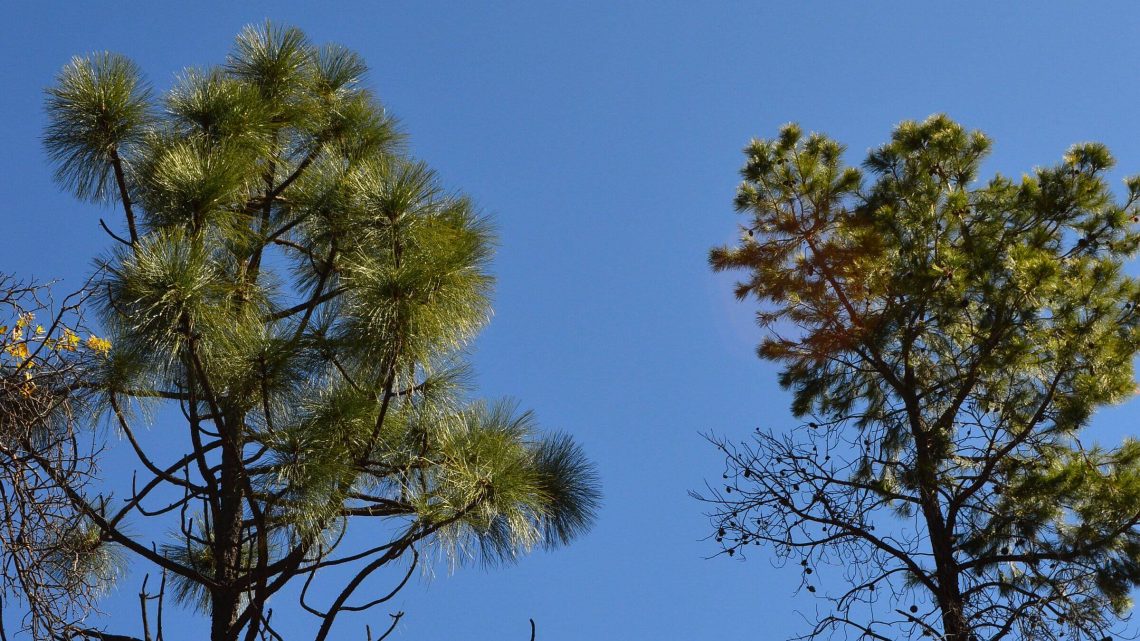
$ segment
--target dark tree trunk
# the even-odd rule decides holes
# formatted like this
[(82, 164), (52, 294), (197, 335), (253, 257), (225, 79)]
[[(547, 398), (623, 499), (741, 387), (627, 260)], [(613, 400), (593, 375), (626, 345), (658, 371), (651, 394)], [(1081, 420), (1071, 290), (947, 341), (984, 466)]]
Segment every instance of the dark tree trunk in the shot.
[(920, 500), (935, 564), (935, 576), (936, 592), (933, 596), (941, 613), (944, 641), (971, 641), (970, 628), (964, 614), (964, 606), (959, 581), (959, 569), (954, 552), (955, 538), (952, 523), (948, 523), (943, 511), (939, 493), (938, 467), (943, 457), (937, 441), (931, 438), (917, 409), (919, 403), (913, 402), (909, 404), (910, 414), (910, 424), (916, 447), (916, 475)]
[(970, 629), (964, 615), (963, 599), (960, 589), (958, 567), (952, 550), (953, 540), (949, 532), (943, 527), (939, 537), (935, 537), (933, 527), (931, 531), (931, 538), (936, 567), (935, 575), (938, 592), (935, 596), (939, 608), (941, 612), (944, 637), (945, 641), (970, 641)]
[(236, 583), (241, 571), (242, 557), (242, 527), (244, 494), (241, 475), (241, 453), (244, 442), (241, 417), (227, 411), (226, 420), (219, 422), (220, 437), (228, 442), (222, 446), (222, 461), (219, 480), (220, 490), (220, 513), (216, 515), (214, 530), (214, 549), (215, 577), (220, 587), (211, 594), (212, 625), (211, 630), (211, 641), (236, 641), (239, 633), (237, 626), (241, 595)]

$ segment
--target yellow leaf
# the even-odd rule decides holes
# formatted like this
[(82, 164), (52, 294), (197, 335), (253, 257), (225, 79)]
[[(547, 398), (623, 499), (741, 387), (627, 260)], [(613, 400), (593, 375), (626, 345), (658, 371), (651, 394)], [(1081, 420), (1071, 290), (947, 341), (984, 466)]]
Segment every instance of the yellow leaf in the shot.
[(29, 354), (26, 344), (22, 342), (9, 345), (5, 349), (8, 353), (17, 358), (23, 360), (28, 358)]
[(87, 347), (99, 354), (105, 355), (110, 351), (111, 347), (110, 341), (98, 337), (94, 335), (90, 335), (86, 342)]
[(79, 337), (70, 329), (64, 328), (64, 334), (61, 340), (60, 349), (74, 352), (80, 341)]

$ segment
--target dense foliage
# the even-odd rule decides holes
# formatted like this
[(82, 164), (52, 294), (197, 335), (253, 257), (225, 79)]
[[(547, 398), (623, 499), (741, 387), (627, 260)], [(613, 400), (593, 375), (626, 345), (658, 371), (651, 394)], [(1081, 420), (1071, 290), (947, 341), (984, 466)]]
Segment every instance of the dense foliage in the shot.
[[(138, 477), (126, 502), (74, 486), (53, 460), (38, 461), (76, 509), (92, 550), (106, 546), (163, 574), (144, 591), (141, 638), (152, 638), (146, 608), (167, 596), (208, 616), (212, 641), (290, 636), (272, 627), (268, 598), (302, 578), (301, 606), (317, 618), (316, 640), (327, 639), (338, 614), (376, 605), (386, 598), (353, 600), (372, 572), (398, 564), (397, 590), (431, 547), (455, 560), (509, 561), (533, 547), (565, 544), (590, 526), (598, 498), (594, 469), (568, 436), (540, 434), (532, 415), (506, 402), (469, 401), (464, 349), (490, 317), (492, 232), (467, 197), (445, 189), (427, 165), (405, 155), (396, 125), (361, 82), (367, 68), (357, 55), (336, 45), (314, 47), (296, 28), (246, 28), (223, 66), (185, 71), (171, 90), (156, 101), (133, 63), (113, 53), (73, 59), (48, 92), (46, 144), (60, 183), (81, 199), (114, 204), (124, 217), (124, 232), (100, 221), (118, 246), (103, 257), (93, 288), (105, 334), (77, 389), (90, 403), (92, 415), (107, 415), (139, 459)], [(63, 637), (105, 638), (78, 619), (48, 621)], [(153, 448), (140, 428), (148, 417), (160, 417), (161, 448)], [(323, 587), (329, 603), (315, 603), (311, 591), (334, 565), (337, 584)], [(138, 535), (140, 521), (161, 523), (168, 531), (154, 540)], [(92, 584), (113, 575), (74, 566)], [(367, 537), (346, 536), (350, 522), (369, 529)], [(32, 614), (29, 626), (40, 637), (42, 622)]]
[[(999, 175), (981, 183), (977, 177), (991, 141), (942, 116), (899, 125), (888, 143), (870, 152), (862, 170), (844, 165), (839, 143), (789, 124), (776, 139), (750, 143), (736, 206), (747, 218), (739, 243), (711, 251), (712, 268), (745, 273), (736, 295), (760, 302), (759, 323), (767, 332), (758, 354), (783, 366), (779, 382), (794, 393), (792, 412), (806, 423), (785, 435), (759, 429), (751, 443), (714, 438), (727, 456), (726, 485), (708, 493), (718, 540), (728, 554), (741, 554), (749, 543), (769, 544), (780, 558), (800, 562), (804, 588), (831, 601), (805, 637), (852, 631), (857, 638), (893, 640), (923, 636), (953, 641), (1074, 638), (1099, 640), (1113, 630), (1130, 609), (1129, 591), (1140, 584), (1140, 446), (1131, 440), (1114, 449), (1083, 446), (1078, 436), (1098, 407), (1123, 401), (1135, 393), (1132, 362), (1140, 345), (1140, 284), (1122, 269), (1136, 248), (1140, 179), (1128, 179), (1126, 200), (1115, 199), (1104, 178), (1114, 161), (1101, 144), (1076, 144), (1060, 163), (1015, 180)], [(843, 574), (826, 571), (829, 563), (847, 567)]]

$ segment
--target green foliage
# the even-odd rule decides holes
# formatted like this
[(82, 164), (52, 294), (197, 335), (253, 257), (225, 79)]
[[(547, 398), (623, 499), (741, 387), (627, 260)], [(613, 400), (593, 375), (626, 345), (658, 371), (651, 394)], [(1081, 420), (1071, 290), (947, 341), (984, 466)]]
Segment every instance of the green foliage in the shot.
[(121, 549), (102, 540), (98, 528), (91, 523), (81, 519), (59, 535), (57, 539), (51, 541), (51, 554), (43, 559), (46, 571), (51, 574), (59, 586), (76, 586), (87, 585), (94, 586), (97, 591), (105, 590), (109, 586), (125, 571), (125, 561)]
[(437, 520), (450, 523), (443, 533), (451, 546), (460, 548), (471, 542), (475, 543), (481, 560), (486, 563), (515, 560), (519, 553), (539, 544), (550, 547), (566, 543), (587, 528), (597, 504), (596, 479), (580, 449), (564, 436), (540, 438), (531, 412), (518, 413), (514, 405), (500, 402), (493, 405), (477, 404), (466, 409), (458, 420), (441, 426), (439, 452), (449, 463), (439, 467), (440, 472), (419, 499)]
[[(1132, 361), (1140, 345), (1140, 283), (1122, 269), (1140, 242), (1136, 230), (1140, 182), (1129, 178), (1127, 199), (1117, 201), (1104, 178), (1114, 161), (1105, 147), (1091, 143), (1074, 145), (1060, 163), (1015, 180), (998, 175), (980, 184), (979, 168), (991, 148), (989, 139), (940, 115), (898, 125), (888, 143), (870, 152), (861, 170), (844, 165), (842, 145), (787, 125), (776, 139), (751, 142), (736, 205), (747, 218), (739, 243), (711, 251), (712, 268), (745, 272), (736, 294), (760, 302), (759, 323), (768, 332), (757, 353), (782, 365), (780, 384), (793, 392), (792, 413), (812, 419), (806, 442), (836, 448), (814, 473), (792, 466), (787, 482), (820, 489), (818, 497), (858, 497), (859, 510), (841, 515), (835, 545), (853, 541), (879, 551), (866, 558), (872, 576), (896, 566), (906, 569), (936, 607), (928, 622), (915, 617), (893, 625), (916, 632), (939, 630), (948, 639), (1004, 637), (1051, 638), (1069, 629), (1081, 638), (1099, 638), (1128, 607), (1127, 592), (1140, 584), (1140, 514), (1135, 513), (1140, 465), (1134, 442), (1115, 450), (1084, 450), (1075, 438), (1098, 407), (1124, 401), (1135, 393)], [(765, 514), (762, 523), (814, 522), (836, 504), (813, 502), (796, 515), (797, 491), (783, 495), (784, 480), (770, 479), (782, 499), (724, 500), (726, 524), (779, 546), (778, 536), (758, 533), (729, 516), (749, 507)], [(768, 455), (808, 464), (816, 455), (799, 451), (800, 442), (763, 437), (749, 454), (724, 446), (737, 473), (763, 486)], [(899, 519), (928, 545), (887, 554), (880, 538), (861, 527), (881, 513)], [(811, 474), (833, 479), (822, 486)], [(808, 548), (831, 545), (815, 538)], [(831, 618), (825, 627), (849, 624)]]
[(85, 58), (74, 58), (60, 73), (55, 87), (48, 90), (47, 108), (49, 123), (44, 139), (50, 158), (56, 165), (56, 178), (64, 187), (73, 191), (79, 198), (102, 201), (112, 198), (115, 191), (110, 181), (112, 165), (119, 150), (135, 145), (149, 120), (149, 90), (140, 78), (137, 65), (120, 55), (105, 52)]
[[(491, 316), (493, 232), (468, 197), (444, 189), (429, 166), (404, 154), (397, 126), (361, 82), (367, 70), (359, 55), (335, 45), (314, 47), (299, 30), (267, 24), (242, 31), (225, 66), (185, 71), (159, 105), (153, 105), (132, 63), (110, 53), (72, 62), (49, 93), (47, 143), (60, 183), (85, 199), (119, 197), (131, 234), (99, 262), (102, 276), (95, 290), (113, 348), (88, 373), (89, 383), (159, 486), (186, 494), (170, 511), (130, 511), (100, 525), (104, 538), (118, 540), (129, 517), (171, 515), (171, 539), (156, 552), (134, 551), (170, 572), (177, 599), (211, 613), (214, 639), (235, 639), (242, 628), (262, 630), (266, 599), (296, 575), (334, 562), (350, 519), (372, 519), (390, 544), (353, 558), (385, 564), (409, 550), (435, 545), (455, 560), (511, 561), (534, 546), (564, 544), (590, 527), (599, 497), (593, 466), (567, 436), (541, 436), (530, 413), (466, 398), (464, 351)], [(183, 433), (169, 432), (188, 452), (181, 465), (165, 473), (139, 448), (129, 410), (136, 403), (173, 404), (187, 420)], [(317, 612), (324, 636), (344, 602)]]

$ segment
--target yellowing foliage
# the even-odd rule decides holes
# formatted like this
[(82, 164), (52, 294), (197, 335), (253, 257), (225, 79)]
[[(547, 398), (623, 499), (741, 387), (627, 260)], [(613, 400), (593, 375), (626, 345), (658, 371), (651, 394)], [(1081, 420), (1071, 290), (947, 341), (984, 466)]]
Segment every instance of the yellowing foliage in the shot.
[(86, 343), (87, 347), (100, 355), (106, 355), (110, 350), (112, 345), (108, 340), (92, 335), (88, 337)]

